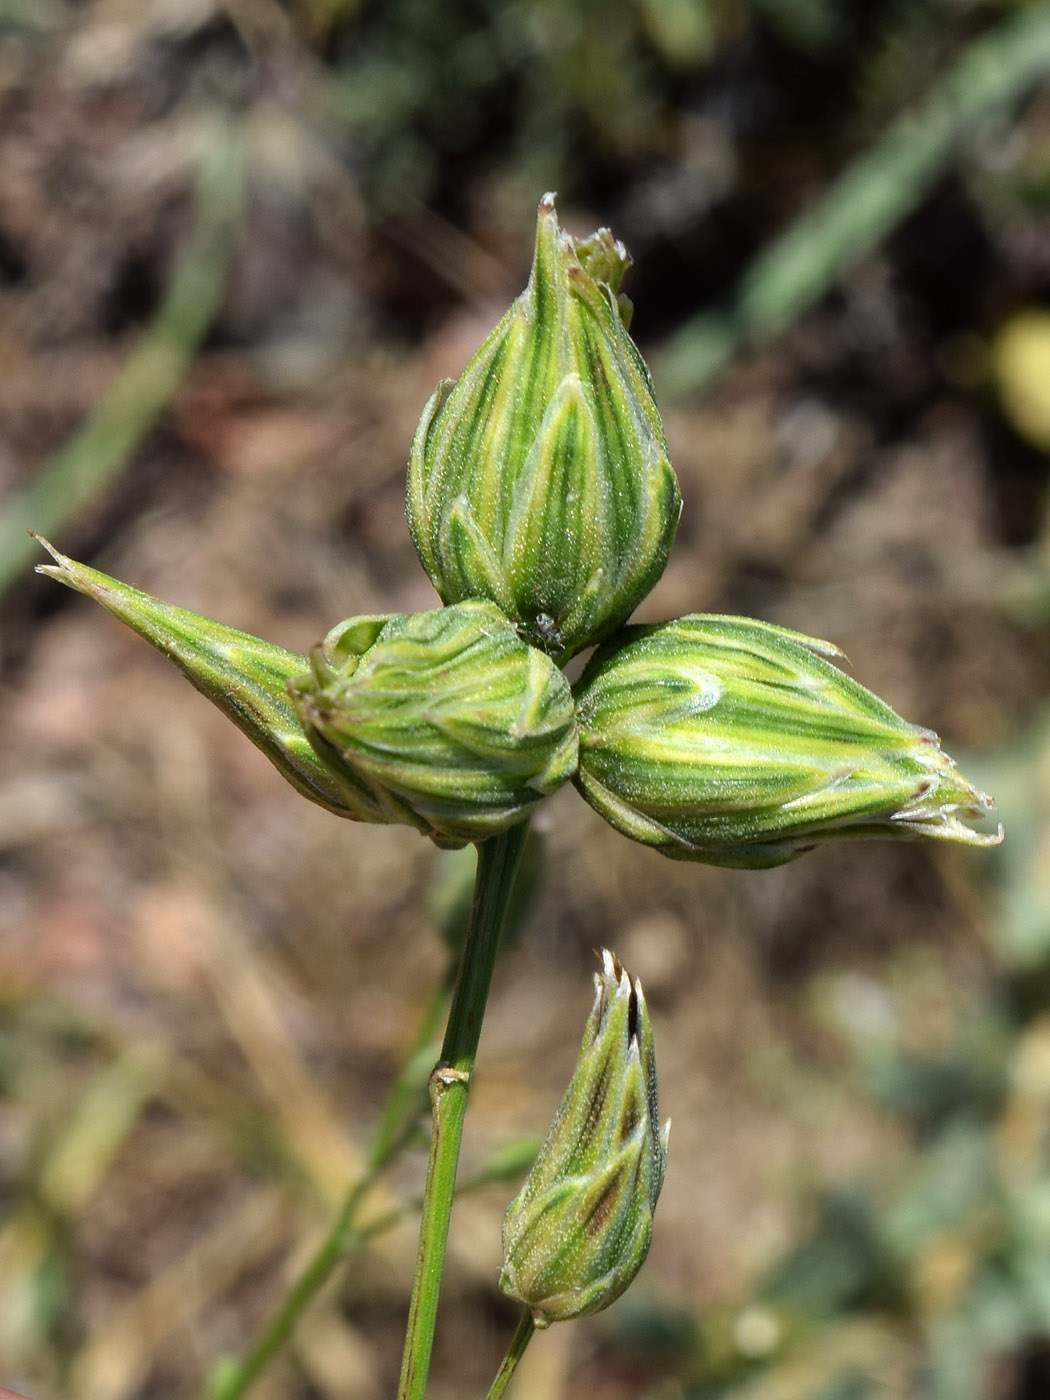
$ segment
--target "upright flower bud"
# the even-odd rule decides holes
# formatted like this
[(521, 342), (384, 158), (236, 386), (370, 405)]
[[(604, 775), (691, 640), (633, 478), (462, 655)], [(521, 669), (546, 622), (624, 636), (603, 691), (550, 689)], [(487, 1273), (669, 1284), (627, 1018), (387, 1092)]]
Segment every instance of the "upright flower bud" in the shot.
[(758, 868), (782, 864), (829, 838), (871, 836), (944, 839), (975, 845), (996, 845), (1002, 835), (973, 831), (965, 819), (985, 817), (995, 805), (960, 774), (931, 731), (906, 723), (892, 709), (825, 659), (842, 654), (829, 644), (750, 619), (697, 614), (657, 626), (627, 628), (595, 653), (575, 689), (581, 739), (577, 784), (587, 801), (618, 830), (671, 856), (719, 865)]
[(504, 1292), (530, 1307), (537, 1327), (598, 1312), (622, 1294), (638, 1272), (649, 1250), (653, 1215), (665, 1175), (669, 1122), (661, 1129), (658, 1116), (656, 1073), (652, 1035), (643, 992), (608, 950), (602, 950), (602, 972), (595, 975), (596, 997), (584, 1034), (577, 1066), (548, 1136), (521, 1191), (509, 1207), (503, 1225), (504, 1265), (499, 1285)]
[(680, 511), (680, 501), (648, 370), (628, 334), (629, 303), (617, 293), (629, 256), (606, 228), (577, 241), (558, 227), (552, 194), (540, 202), (534, 262), (527, 287), (477, 353), (458, 382), (443, 381), (425, 408), (412, 446), (407, 493), (407, 519), (422, 563), (446, 604), (480, 596), (496, 603), (530, 641), (560, 661), (615, 631), (650, 590), (664, 569)]
[(482, 840), (526, 818), (538, 802), (572, 776), (576, 766), (577, 744), (571, 694), (564, 677), (549, 658), (524, 643), (494, 605), (478, 601), (410, 616), (359, 618), (337, 625), (313, 655), (313, 672), (291, 685), (291, 698), (312, 746), (338, 784), (345, 801), (363, 820), (410, 823), (444, 847)]
[(311, 748), (287, 693), (288, 682), (302, 673), (308, 665), (307, 658), (243, 632), (162, 601), (68, 557), (40, 539), (57, 563), (38, 567), (38, 572), (51, 576), (71, 588), (95, 599), (173, 662), (198, 690), (219, 707), (266, 755), (298, 792), (341, 816), (357, 816), (348, 806), (337, 782)]

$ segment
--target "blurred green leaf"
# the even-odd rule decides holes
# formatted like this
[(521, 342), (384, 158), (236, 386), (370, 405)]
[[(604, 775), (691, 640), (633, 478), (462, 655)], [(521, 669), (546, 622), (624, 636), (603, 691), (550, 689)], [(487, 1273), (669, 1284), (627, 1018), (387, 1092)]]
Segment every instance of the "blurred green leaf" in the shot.
[(126, 467), (183, 380), (195, 354), (220, 308), (242, 210), (244, 190), (244, 159), (239, 135), (222, 123), (206, 134), (198, 181), (195, 228), (178, 258), (169, 290), (152, 325), (140, 339), (86, 424), (43, 466), (30, 484), (0, 514), (0, 595), (10, 586), (37, 549), (28, 532), (58, 534), (94, 503)]
[(750, 264), (728, 308), (704, 313), (685, 323), (651, 359), (654, 379), (664, 395), (679, 397), (705, 388), (741, 350), (774, 338), (832, 289), (843, 274), (863, 259), (913, 210), (951, 161), (964, 134), (1016, 103), (1050, 73), (1050, 3), (1034, 3), (1017, 10), (968, 46), (920, 106), (896, 119), (875, 146), (855, 157), (829, 189)]
[(873, 1300), (888, 1290), (891, 1269), (880, 1238), (877, 1213), (873, 1203), (860, 1192), (844, 1192), (829, 1197), (821, 1204), (819, 1220), (811, 1238), (781, 1264), (763, 1290), (764, 1297), (814, 1317), (826, 1317)]

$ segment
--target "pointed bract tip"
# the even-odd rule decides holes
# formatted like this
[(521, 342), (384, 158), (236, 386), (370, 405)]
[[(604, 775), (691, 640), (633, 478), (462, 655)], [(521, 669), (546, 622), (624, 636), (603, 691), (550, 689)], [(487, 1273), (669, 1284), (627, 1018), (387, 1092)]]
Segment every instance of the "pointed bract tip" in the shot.
[(39, 565), (35, 566), (35, 572), (54, 577), (61, 577), (62, 573), (69, 571), (72, 561), (63, 554), (44, 537), (35, 531), (27, 532), (51, 555), (59, 567), (51, 565)]
[(624, 970), (615, 954), (606, 948), (602, 948), (597, 954), (602, 964), (602, 976), (611, 983), (619, 983), (624, 975)]

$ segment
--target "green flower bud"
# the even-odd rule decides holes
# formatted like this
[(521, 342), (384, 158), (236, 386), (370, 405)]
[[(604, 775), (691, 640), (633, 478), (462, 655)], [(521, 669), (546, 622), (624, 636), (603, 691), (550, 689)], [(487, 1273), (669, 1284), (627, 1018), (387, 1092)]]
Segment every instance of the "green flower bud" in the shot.
[(665, 1175), (669, 1124), (659, 1126), (655, 1059), (649, 1018), (640, 983), (632, 980), (609, 951), (602, 950), (602, 972), (595, 975), (596, 997), (584, 1034), (576, 1070), (528, 1179), (506, 1213), (503, 1228), (504, 1261), (500, 1289), (529, 1306), (537, 1327), (601, 1311), (623, 1293), (638, 1272), (649, 1250), (653, 1215)]
[(581, 241), (560, 230), (551, 194), (540, 202), (535, 256), (528, 286), (476, 354), (458, 382), (443, 381), (425, 408), (413, 444), (408, 477), (407, 516), (419, 558), (446, 604), (480, 596), (495, 602), (528, 640), (561, 661), (616, 630), (652, 588), (664, 569), (680, 511), (680, 500), (648, 371), (627, 332), (629, 304), (617, 291), (630, 257), (606, 228)]
[(39, 571), (96, 600), (175, 663), (197, 689), (217, 705), (265, 754), (298, 792), (341, 816), (353, 816), (337, 782), (311, 748), (287, 693), (287, 684), (307, 668), (308, 658), (162, 601), (63, 555), (42, 538), (39, 542), (51, 553), (57, 564), (37, 567)]
[(339, 785), (345, 800), (363, 820), (410, 823), (440, 844), (449, 847), (482, 840), (526, 818), (538, 802), (574, 774), (578, 747), (571, 696), (566, 680), (549, 658), (525, 644), (493, 604), (476, 601), (410, 616), (359, 618), (337, 625), (313, 655), (313, 672), (292, 684), (291, 697), (310, 742)]
[(842, 655), (831, 645), (751, 619), (696, 614), (658, 626), (626, 628), (594, 655), (575, 688), (581, 752), (577, 784), (588, 802), (618, 830), (673, 857), (729, 866), (757, 868), (779, 865), (833, 836), (929, 837), (978, 845), (996, 845), (1003, 835), (973, 831), (964, 819), (985, 817), (995, 805), (960, 774), (931, 731), (906, 723), (887, 705), (824, 658)]

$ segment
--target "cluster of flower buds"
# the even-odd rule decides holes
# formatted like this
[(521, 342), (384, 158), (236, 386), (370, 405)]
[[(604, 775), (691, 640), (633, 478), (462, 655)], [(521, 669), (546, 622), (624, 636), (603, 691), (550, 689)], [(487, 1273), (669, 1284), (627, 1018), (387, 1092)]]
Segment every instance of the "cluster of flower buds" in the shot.
[[(165, 654), (258, 745), (299, 792), (345, 818), (412, 825), (443, 847), (483, 841), (527, 818), (543, 798), (571, 778), (589, 803), (619, 831), (672, 857), (745, 867), (777, 865), (829, 838), (852, 836), (932, 837), (983, 845), (1002, 837), (971, 828), (993, 805), (958, 773), (932, 733), (907, 723), (834, 664), (835, 648), (759, 621), (698, 614), (650, 628), (624, 625), (664, 570), (681, 504), (648, 371), (628, 334), (629, 306), (618, 288), (629, 257), (607, 229), (578, 241), (559, 228), (551, 195), (541, 201), (530, 282), (456, 383), (443, 382), (423, 412), (411, 452), (406, 509), (417, 551), (445, 606), (423, 614), (353, 618), (334, 628), (310, 660), (150, 597), (58, 553), (43, 571), (98, 600)], [(503, 1288), (526, 1302), (538, 1325), (597, 1311), (623, 1292), (645, 1257), (665, 1168), (667, 1130), (658, 1127), (652, 1038), (641, 988), (606, 952), (578, 1067), (536, 1167), (506, 1216)], [(572, 692), (558, 666), (595, 643), (601, 644)]]
[[(618, 289), (629, 256), (606, 228), (581, 241), (560, 229), (549, 194), (540, 203), (533, 265), (528, 285), (455, 384), (443, 382), (425, 409), (412, 447), (406, 512), (420, 558), (446, 607), (413, 617), (355, 618), (336, 627), (311, 660), (164, 604), (55, 553), (53, 576), (98, 598), (165, 653), (253, 739), (301, 792), (344, 816), (369, 822), (405, 822), (444, 846), (482, 840), (529, 816), (537, 803), (571, 777), (595, 810), (626, 835), (675, 857), (753, 868), (780, 863), (833, 836), (935, 837), (980, 844), (1000, 837), (973, 831), (966, 820), (985, 817), (992, 803), (959, 775), (930, 732), (911, 726), (831, 663), (836, 649), (757, 621), (696, 615), (648, 629), (623, 625), (663, 571), (681, 504), (648, 372), (628, 333), (629, 305)], [(572, 695), (558, 665), (595, 642), (602, 643)]]

